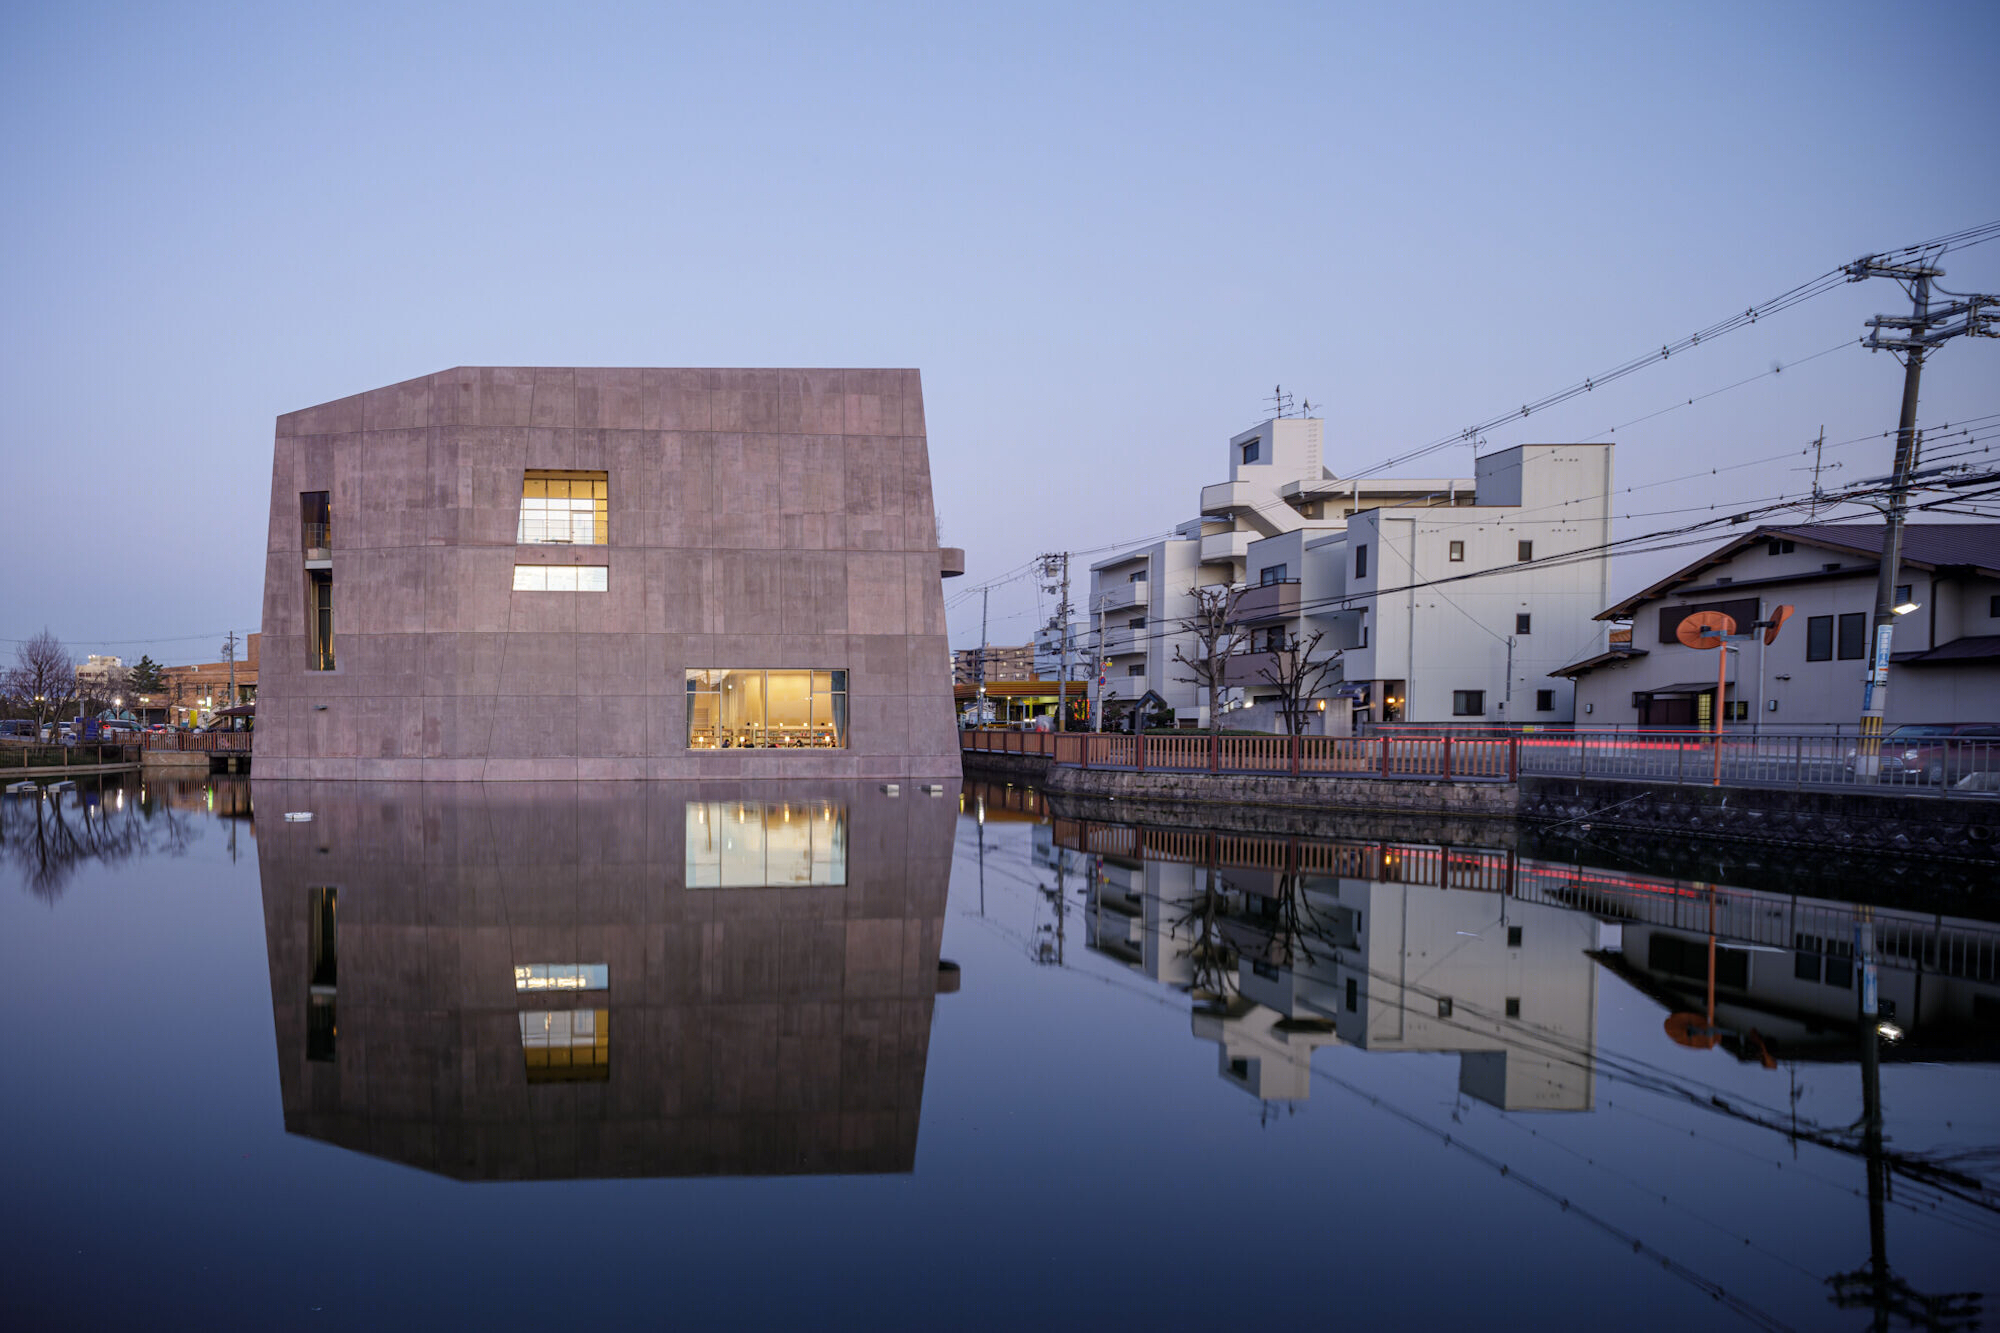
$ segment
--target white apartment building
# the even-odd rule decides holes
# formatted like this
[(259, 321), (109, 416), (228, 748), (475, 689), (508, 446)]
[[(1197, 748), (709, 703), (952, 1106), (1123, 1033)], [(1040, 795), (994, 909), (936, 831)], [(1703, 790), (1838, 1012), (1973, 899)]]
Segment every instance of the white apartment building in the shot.
[(1612, 449), (1610, 445), (1522, 445), (1479, 458), (1472, 478), (1359, 479), (1337, 477), (1324, 463), (1320, 420), (1278, 417), (1229, 440), (1230, 480), (1203, 488), (1201, 518), (1182, 525), (1174, 537), (1093, 564), (1089, 612), (1102, 625), (1108, 699), (1133, 699), (1151, 688), (1186, 718), (1204, 718), (1208, 699), (1174, 655), (1199, 656), (1193, 635), (1183, 629), (1199, 586), (1240, 588), (1234, 610), (1239, 631), (1225, 675), (1224, 708), (1248, 708), (1244, 721), (1278, 728), (1270, 712), (1273, 643), (1321, 635), (1315, 657), (1339, 658), (1312, 695), (1325, 730), (1341, 733), (1353, 721), (1524, 724), (1573, 721), (1573, 687), (1548, 673), (1604, 649), (1607, 627), (1593, 618), (1607, 601)]

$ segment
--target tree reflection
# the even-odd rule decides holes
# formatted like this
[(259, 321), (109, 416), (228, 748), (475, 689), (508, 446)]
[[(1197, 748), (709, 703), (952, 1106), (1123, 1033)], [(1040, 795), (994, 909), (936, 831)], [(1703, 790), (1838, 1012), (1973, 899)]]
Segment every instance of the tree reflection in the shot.
[(66, 890), (73, 877), (88, 864), (119, 865), (149, 855), (182, 855), (201, 834), (198, 825), (172, 799), (174, 793), (126, 784), (89, 790), (11, 794), (0, 799), (0, 861), (31, 895), (53, 904)]

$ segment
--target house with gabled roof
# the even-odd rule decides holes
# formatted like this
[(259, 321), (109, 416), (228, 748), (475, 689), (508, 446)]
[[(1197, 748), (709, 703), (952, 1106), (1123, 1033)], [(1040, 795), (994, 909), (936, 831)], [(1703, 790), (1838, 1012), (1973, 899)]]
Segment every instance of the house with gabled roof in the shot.
[[(1758, 526), (1602, 612), (1596, 618), (1630, 627), (1628, 637), (1550, 674), (1574, 681), (1578, 727), (1712, 727), (1719, 705), (1725, 728), (1791, 732), (1853, 729), (1860, 714), (1869, 635), (1884, 528), (1877, 522)], [(1905, 531), (1895, 602), (1915, 606), (1899, 618), (1893, 641), (1887, 723), (2000, 722), (2000, 522), (1911, 524)], [(1721, 611), (1744, 632), (1775, 618), (1781, 605), (1793, 608), (1770, 645), (1759, 635), (1736, 641), (1718, 702), (1716, 650), (1687, 648), (1675, 636), (1681, 621), (1697, 611)]]

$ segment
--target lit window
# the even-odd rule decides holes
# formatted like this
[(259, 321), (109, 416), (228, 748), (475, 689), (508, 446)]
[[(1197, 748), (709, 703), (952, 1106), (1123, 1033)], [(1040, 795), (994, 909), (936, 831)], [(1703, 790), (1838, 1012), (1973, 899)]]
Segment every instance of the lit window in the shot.
[(561, 990), (603, 990), (608, 988), (608, 964), (536, 964), (516, 965), (514, 971), (517, 992)]
[(847, 736), (847, 671), (840, 670), (693, 669), (686, 672), (687, 748), (698, 750), (741, 748), (845, 748)]
[(528, 470), (525, 475), (517, 541), (522, 544), (605, 545), (608, 539), (608, 473), (599, 471)]
[(608, 1080), (608, 1012), (605, 1008), (549, 1011), (524, 1011), (518, 1015), (528, 1082), (599, 1081)]
[(608, 566), (542, 565), (515, 565), (513, 591), (586, 592), (608, 592)]
[(686, 888), (709, 888), (844, 886), (847, 881), (847, 807), (831, 802), (688, 801), (685, 806)]

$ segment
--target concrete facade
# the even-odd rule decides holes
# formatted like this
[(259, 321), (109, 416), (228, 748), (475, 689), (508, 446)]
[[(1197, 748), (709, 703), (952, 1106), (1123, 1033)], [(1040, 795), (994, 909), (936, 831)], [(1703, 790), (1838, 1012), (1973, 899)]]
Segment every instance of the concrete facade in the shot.
[[(259, 777), (404, 780), (956, 776), (959, 770), (921, 385), (916, 370), (717, 370), (460, 367), (292, 413), (276, 422), (256, 760)], [(690, 750), (685, 671), (706, 668), (847, 671), (845, 748)], [(609, 480), (605, 544), (520, 544), (525, 475), (539, 469), (591, 471)], [(320, 571), (331, 575), (333, 670), (312, 669), (307, 584)], [(598, 591), (515, 591), (516, 566), (603, 568)], [(328, 496), (323, 527), (301, 513), (320, 492)]]

